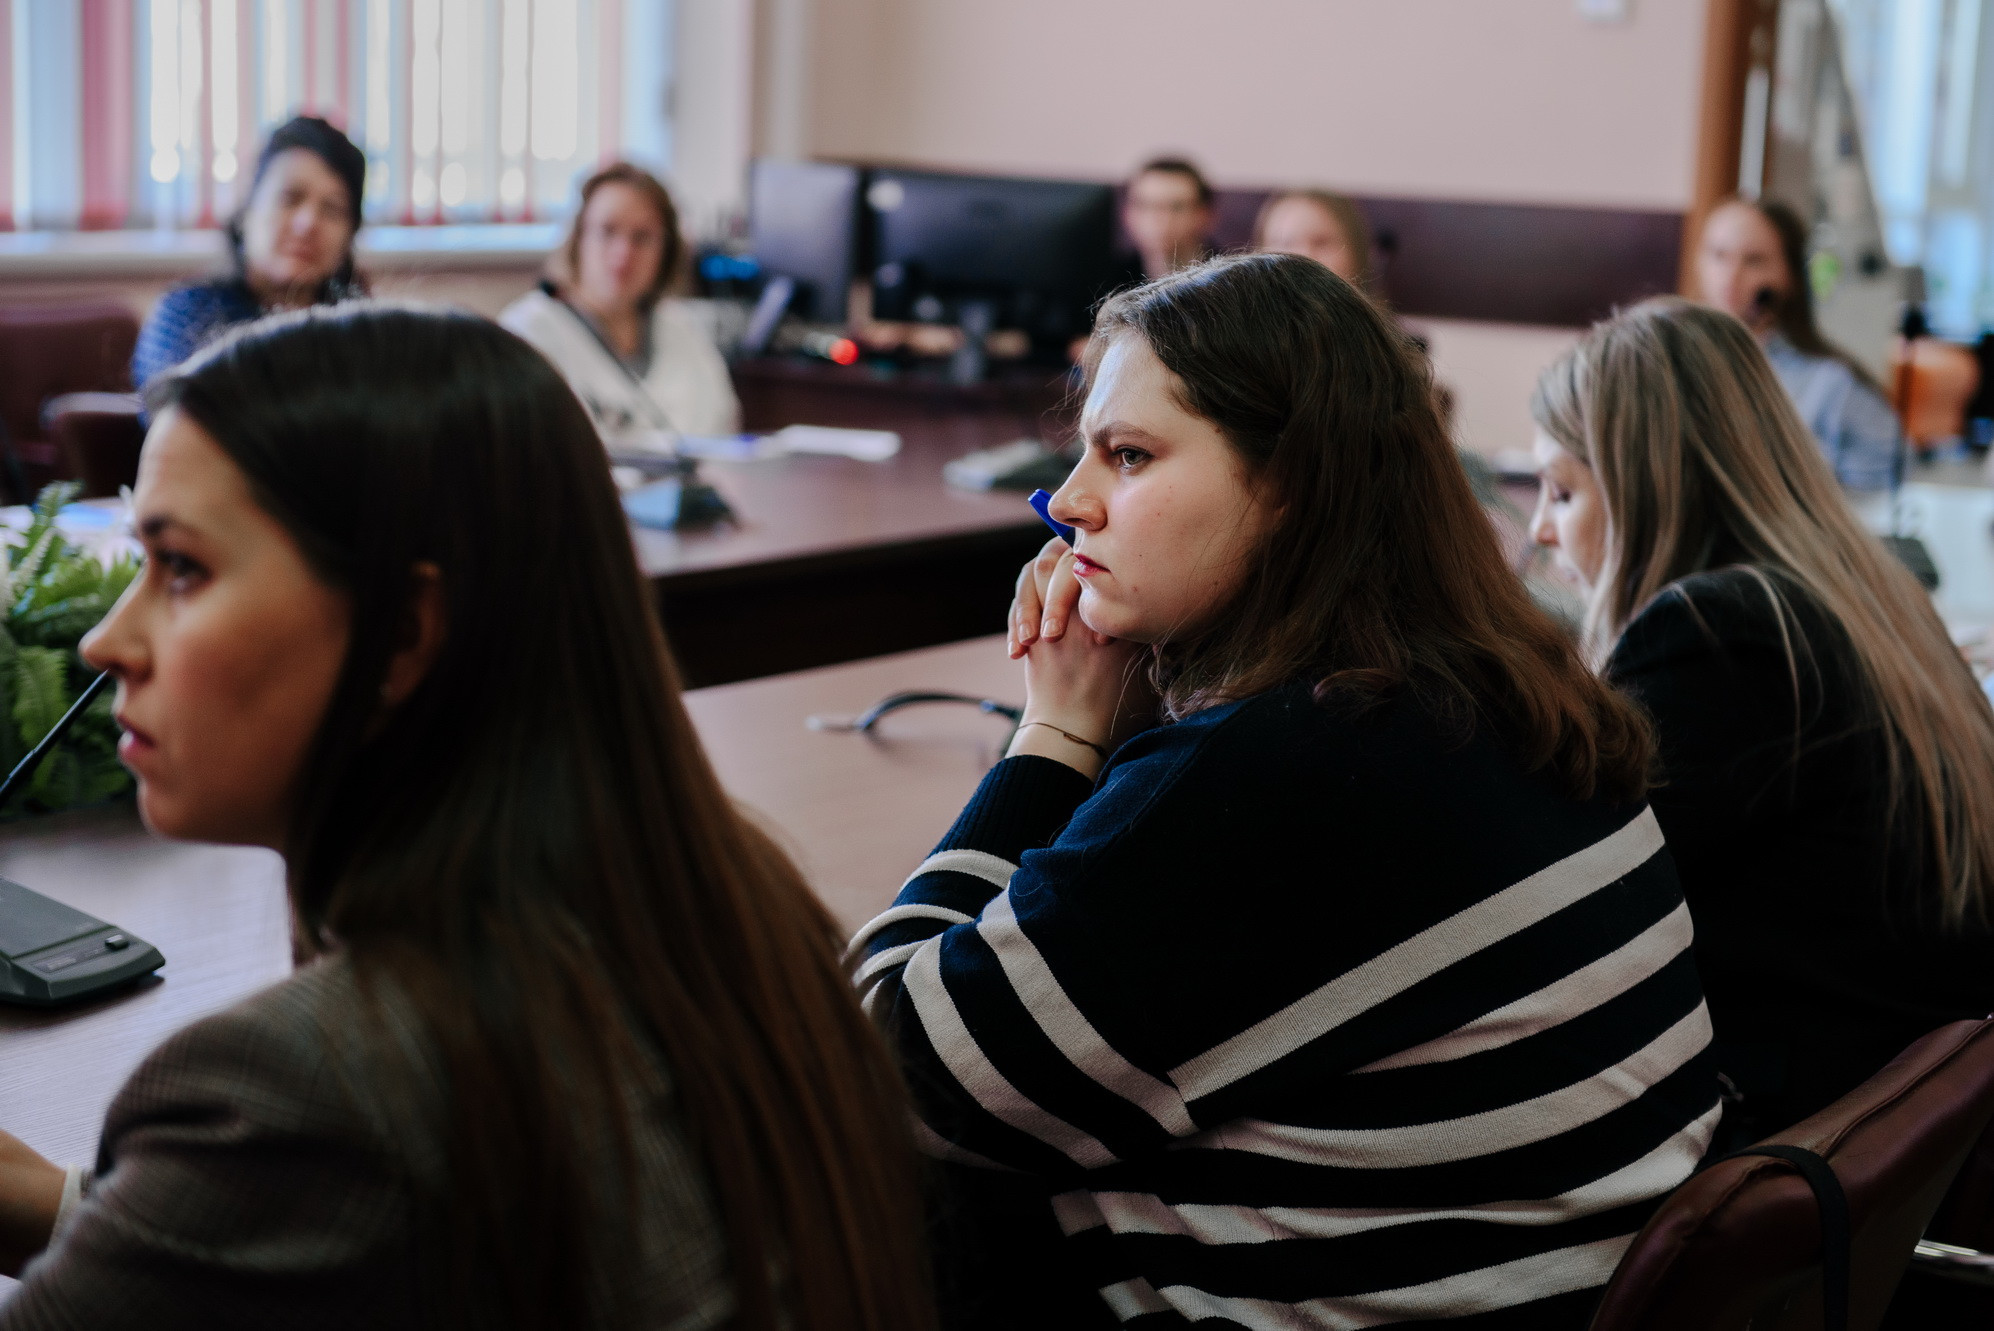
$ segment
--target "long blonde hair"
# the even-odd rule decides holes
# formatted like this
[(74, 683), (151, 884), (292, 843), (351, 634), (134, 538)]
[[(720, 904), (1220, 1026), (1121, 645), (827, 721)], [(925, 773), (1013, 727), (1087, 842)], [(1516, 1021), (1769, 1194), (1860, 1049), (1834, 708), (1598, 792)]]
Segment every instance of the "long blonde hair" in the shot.
[(1871, 712), (1886, 741), (1891, 822), (1915, 817), (1923, 832), (1924, 865), (1935, 870), (1941, 919), (1952, 925), (1985, 920), (1994, 870), (1994, 714), (1927, 597), (1909, 572), (1854, 518), (1827, 465), (1750, 332), (1732, 317), (1673, 298), (1657, 298), (1604, 321), (1541, 376), (1532, 404), (1533, 416), (1548, 435), (1592, 469), (1607, 501), (1606, 555), (1593, 587), (1583, 631), (1594, 664), (1602, 664), (1628, 622), (1672, 582), (1710, 568), (1739, 565), (1782, 576), (1761, 579), (1779, 609), (1797, 690), (1792, 611), (1778, 585), (1797, 585), (1847, 634)]

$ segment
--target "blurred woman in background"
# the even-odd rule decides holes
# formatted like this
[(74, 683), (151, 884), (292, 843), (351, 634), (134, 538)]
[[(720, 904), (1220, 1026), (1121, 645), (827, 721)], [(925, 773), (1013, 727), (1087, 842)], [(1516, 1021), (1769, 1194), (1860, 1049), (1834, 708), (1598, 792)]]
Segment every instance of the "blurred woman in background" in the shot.
[[(1379, 285), (1370, 226), (1361, 209), (1350, 198), (1321, 189), (1298, 189), (1274, 193), (1263, 204), (1255, 222), (1253, 247), (1257, 252), (1294, 254), (1316, 260), (1383, 308), (1388, 308)], [(1484, 504), (1502, 505), (1496, 479), (1478, 453), (1464, 449), (1460, 455)], [(1455, 402), (1450, 386), (1435, 380), (1432, 385), (1436, 407), (1451, 438), (1455, 422)], [(1428, 336), (1394, 316), (1403, 332), (1421, 353), (1431, 353)]]
[(1695, 921), (1697, 959), (1715, 1028), (1718, 1065), (1735, 1087), (1724, 1130), (1735, 1146), (1784, 1128), (1835, 1101), (1933, 1027), (1994, 1010), (1994, 714), (1927, 597), (1900, 562), (1858, 524), (1753, 337), (1731, 317), (1675, 299), (1656, 299), (1602, 324), (1542, 377), (1533, 403), (1542, 486), (1534, 533), (1588, 589), (1585, 642), (1608, 676), (1644, 704), (1658, 729), (1661, 780), (1651, 793)]
[(675, 206), (663, 184), (638, 166), (620, 162), (600, 170), (583, 184), (579, 208), (557, 257), (559, 272), (510, 305), (500, 316), (501, 324), (534, 345), (554, 364), (586, 407), (606, 442), (624, 447), (669, 449), (674, 436), (726, 434), (738, 429), (739, 407), (725, 364), (705, 323), (685, 304), (668, 296), (687, 253)]
[(83, 644), (85, 658), (116, 676), (121, 745), (147, 825), (167, 837), (266, 846), (282, 854), (298, 945), (314, 957), (284, 982), (176, 1034), (145, 1060), (109, 1108), (95, 1170), (62, 1170), (0, 1133), (0, 1270), (47, 1246), (0, 1312), (0, 1329), (572, 1327), (923, 1331), (930, 1327), (917, 1164), (897, 1073), (840, 971), (835, 926), (788, 859), (727, 799), (688, 718), (594, 428), (545, 359), (484, 319), (357, 304), (255, 326), (156, 382), (133, 514), (148, 555), (141, 578)]
[(1253, 245), (1257, 251), (1295, 254), (1314, 259), (1361, 291), (1375, 297), (1371, 231), (1364, 216), (1351, 199), (1325, 190), (1299, 189), (1276, 192), (1265, 201), (1256, 219)]
[(1705, 220), (1697, 256), (1697, 274), (1703, 302), (1741, 320), (1759, 340), (1774, 371), (1840, 482), (1854, 491), (1891, 489), (1899, 477), (1901, 450), (1899, 424), (1874, 376), (1851, 355), (1824, 339), (1816, 323), (1803, 222), (1789, 207), (1776, 201), (1734, 198), (1718, 206)]
[(157, 304), (143, 326), (133, 354), (132, 380), (141, 390), (154, 376), (176, 365), (226, 329), (276, 311), (330, 303), (364, 292), (354, 268), (354, 241), (361, 223), (366, 163), (363, 153), (339, 130), (316, 116), (299, 116), (274, 130), (259, 156), (247, 202), (225, 229), (233, 264), (229, 275), (171, 290)]

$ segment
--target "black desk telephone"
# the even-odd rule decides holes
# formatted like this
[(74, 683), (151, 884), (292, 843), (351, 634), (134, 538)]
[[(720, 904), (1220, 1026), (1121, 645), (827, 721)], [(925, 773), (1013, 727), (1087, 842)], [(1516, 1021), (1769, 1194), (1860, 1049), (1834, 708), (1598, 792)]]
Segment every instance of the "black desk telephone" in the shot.
[[(50, 1006), (88, 999), (158, 969), (165, 961), (156, 948), (112, 925), (0, 877), (0, 1002)], [(28, 777), (110, 679), (101, 674), (0, 786), (0, 807)]]

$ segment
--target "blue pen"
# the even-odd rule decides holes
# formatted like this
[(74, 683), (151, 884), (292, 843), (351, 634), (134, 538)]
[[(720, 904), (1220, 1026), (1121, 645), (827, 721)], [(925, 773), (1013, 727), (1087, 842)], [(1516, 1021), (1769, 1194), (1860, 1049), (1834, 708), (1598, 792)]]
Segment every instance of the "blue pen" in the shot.
[(1042, 489), (1037, 489), (1028, 498), (1028, 503), (1038, 514), (1044, 523), (1060, 538), (1071, 546), (1074, 541), (1075, 529), (1071, 526), (1057, 522), (1050, 513), (1051, 495)]

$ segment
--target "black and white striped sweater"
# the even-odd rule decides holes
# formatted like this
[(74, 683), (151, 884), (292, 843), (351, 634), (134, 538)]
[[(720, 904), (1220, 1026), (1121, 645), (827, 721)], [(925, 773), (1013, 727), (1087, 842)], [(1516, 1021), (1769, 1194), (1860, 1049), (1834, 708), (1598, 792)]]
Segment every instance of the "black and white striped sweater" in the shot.
[[(1404, 698), (1356, 714), (1322, 707), (1297, 685), (1203, 713), (1131, 740), (1092, 785), (1061, 763), (1025, 756), (998, 764), (937, 850), (853, 943), (864, 1000), (902, 1051), (929, 1150), (956, 1163), (1018, 1172), (1047, 1199), (1087, 1285), (1127, 1324), (1352, 1327), (1470, 1317), (1474, 1326), (1579, 1327), (1652, 1203), (1688, 1175), (1710, 1141), (1720, 1110), (1687, 913), (1654, 816), (1647, 809), (1572, 801), (1484, 736), (1462, 743)], [(1032, 1270), (1005, 1274), (1029, 1291)]]

